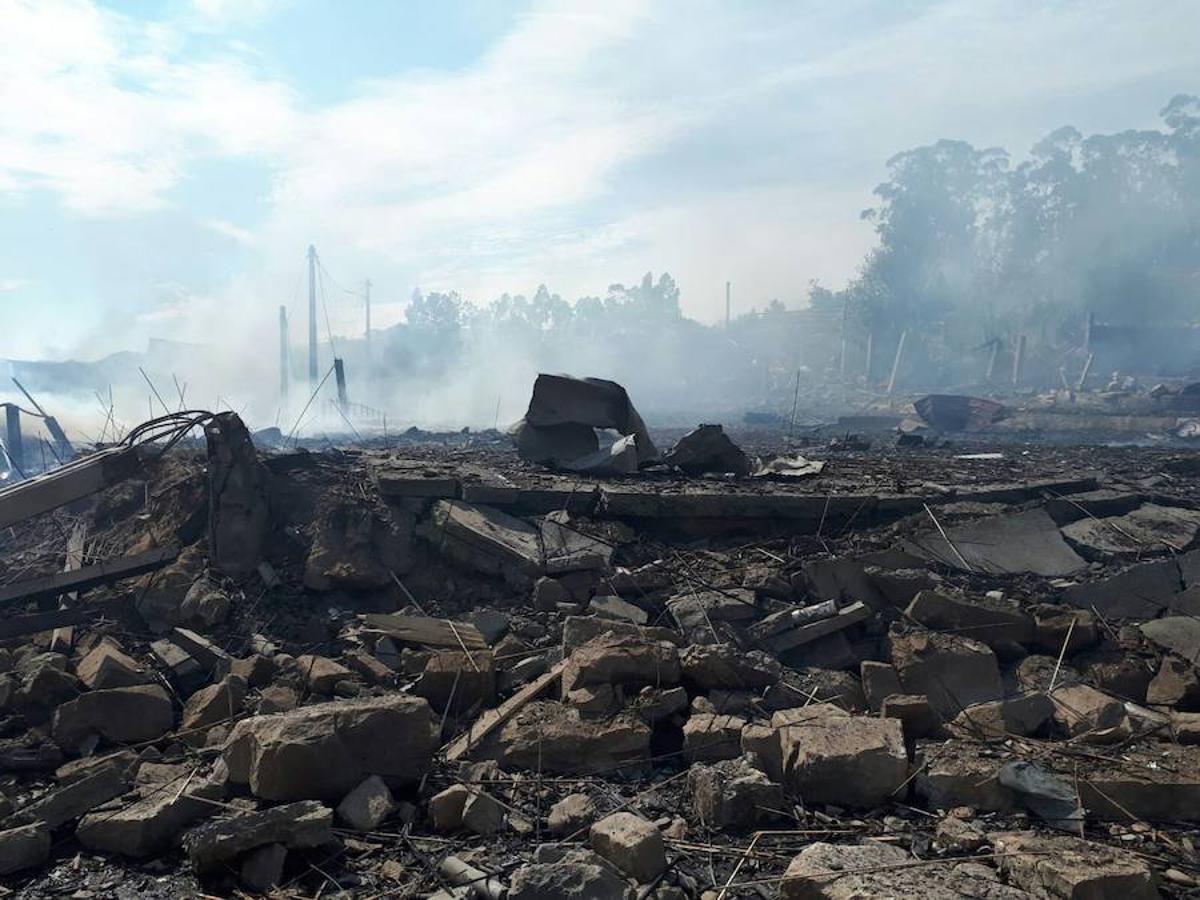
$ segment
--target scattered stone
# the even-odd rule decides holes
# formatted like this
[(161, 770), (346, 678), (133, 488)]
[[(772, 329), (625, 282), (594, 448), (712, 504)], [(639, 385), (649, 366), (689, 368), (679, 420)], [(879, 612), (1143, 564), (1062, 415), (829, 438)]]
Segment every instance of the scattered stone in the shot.
[(963, 710), (949, 726), (954, 732), (984, 740), (995, 740), (1013, 736), (1032, 736), (1043, 730), (1054, 714), (1054, 705), (1044, 693), (1031, 693), (1015, 697), (973, 705)]
[(592, 825), (589, 834), (589, 843), (593, 850), (639, 883), (647, 883), (658, 877), (666, 867), (665, 845), (661, 832), (654, 824), (634, 814), (627, 812), (617, 812)]
[(0, 831), (0, 875), (7, 875), (42, 864), (49, 858), (51, 843), (50, 829), (43, 823), (37, 822)]
[(243, 860), (240, 870), (240, 882), (249, 890), (264, 894), (281, 883), (287, 855), (287, 847), (280, 843), (271, 843), (250, 851)]
[(571, 653), (563, 672), (562, 687), (564, 697), (575, 688), (593, 684), (603, 684), (640, 687), (646, 684), (657, 687), (677, 685), (682, 674), (678, 650), (669, 643), (644, 640), (640, 636), (601, 634)]
[(1050, 696), (1054, 709), (1054, 721), (1071, 737), (1080, 737), (1085, 735), (1096, 738), (1124, 723), (1128, 727), (1127, 715), (1123, 703), (1087, 685), (1078, 684), (1056, 687)]
[[(520, 768), (564, 775), (608, 771), (623, 765), (630, 765), (649, 759), (651, 730), (641, 717), (628, 710), (604, 720), (585, 720), (578, 710), (564, 703), (538, 701), (529, 704), (505, 724), (494, 738), (488, 741), (491, 754), (505, 768)], [(479, 756), (489, 753), (488, 747), (480, 747)]]
[(477, 628), (487, 645), (491, 647), (497, 644), (508, 632), (511, 622), (510, 616), (494, 610), (478, 609), (472, 612), (468, 620)]
[(180, 729), (192, 733), (184, 735), (184, 741), (194, 745), (203, 745), (203, 730), (217, 723), (233, 719), (241, 710), (247, 693), (247, 682), (240, 676), (230, 674), (215, 684), (202, 689), (191, 696), (184, 705)]
[(741, 733), (747, 721), (737, 716), (708, 713), (693, 713), (683, 726), (683, 749), (685, 759), (691, 762), (712, 762), (739, 757), (741, 753)]
[(221, 623), (227, 618), (231, 605), (230, 597), (222, 588), (205, 577), (201, 577), (192, 584), (185, 595), (178, 609), (178, 620), (181, 624), (202, 629), (209, 629)]
[(1152, 705), (1162, 705), (1174, 707), (1180, 710), (1193, 712), (1200, 711), (1200, 679), (1193, 665), (1175, 656), (1164, 656), (1160, 668), (1148, 685), (1145, 696), (1146, 702)]
[(89, 767), (86, 774), (52, 790), (22, 807), (16, 814), (16, 819), (23, 822), (42, 822), (52, 830), (129, 791), (132, 782), (124, 759), (102, 760)]
[(904, 850), (887, 844), (868, 842), (858, 845), (840, 845), (818, 842), (807, 846), (788, 866), (780, 886), (780, 896), (786, 900), (858, 900), (870, 897), (929, 897), (938, 900), (967, 897), (977, 900), (1029, 900), (1026, 892), (1001, 884), (992, 869), (967, 863), (958, 866), (910, 867), (904, 865), (912, 859)]
[(692, 798), (692, 811), (703, 826), (716, 829), (751, 829), (761, 823), (777, 817), (785, 806), (781, 786), (773, 782), (762, 772), (740, 757), (710, 765), (697, 764), (692, 766), (688, 775), (688, 785)]
[(618, 620), (641, 626), (647, 624), (649, 617), (645, 610), (614, 595), (593, 597), (589, 602), (588, 609), (602, 618)]
[(877, 712), (881, 709), (884, 700), (893, 694), (899, 694), (904, 692), (895, 668), (889, 663), (874, 661), (863, 661), (860, 670), (862, 689), (869, 707), (872, 711)]
[(481, 836), (488, 836), (494, 834), (503, 828), (506, 814), (503, 806), (494, 798), (485, 792), (477, 789), (470, 791), (462, 810), (461, 823), (464, 828)]
[(310, 690), (317, 694), (330, 695), (334, 694), (338, 683), (353, 679), (354, 675), (348, 668), (333, 660), (323, 656), (306, 654), (296, 657), (296, 665), (302, 677)]
[(118, 810), (101, 809), (84, 816), (76, 830), (76, 836), (84, 847), (97, 851), (137, 858), (143, 858), (166, 850), (180, 832), (189, 826), (217, 812), (219, 807), (210, 801), (220, 800), (225, 794), (220, 784), (206, 779), (181, 778), (144, 788), (142, 798), (130, 805), (123, 805)]
[(941, 721), (925, 695), (901, 694), (893, 694), (884, 700), (880, 714), (885, 718), (893, 718), (901, 721), (906, 739), (910, 741), (933, 735), (940, 729)]
[(366, 778), (343, 798), (336, 809), (337, 818), (352, 829), (359, 831), (371, 831), (378, 827), (391, 813), (395, 806), (392, 795), (387, 785), (379, 775), (371, 775)]
[(605, 860), (590, 850), (578, 849), (568, 851), (548, 862), (539, 861), (518, 867), (512, 874), (508, 895), (509, 900), (597, 900), (634, 900), (636, 892)]
[(80, 660), (76, 668), (76, 675), (91, 691), (146, 684), (150, 678), (138, 662), (123, 652), (121, 648), (111, 639), (106, 638), (102, 640)]
[(434, 710), (440, 713), (451, 707), (451, 715), (461, 715), (480, 704), (489, 706), (495, 703), (496, 673), (494, 655), (489, 651), (476, 651), (468, 655), (461, 651), (442, 651), (430, 657), (414, 689), (415, 694), (426, 699)]
[(243, 659), (234, 659), (231, 663), (230, 674), (241, 677), (251, 688), (261, 688), (269, 685), (275, 673), (275, 664), (270, 658), (262, 654), (255, 653)]
[(463, 809), (470, 796), (470, 791), (465, 785), (455, 784), (430, 798), (428, 806), (428, 810), (431, 822), (436, 831), (449, 832), (456, 830), (462, 826)]
[(596, 806), (588, 795), (580, 793), (572, 793), (555, 803), (550, 810), (547, 822), (550, 833), (559, 836), (565, 836), (573, 834), (590, 824), (594, 820), (596, 813)]

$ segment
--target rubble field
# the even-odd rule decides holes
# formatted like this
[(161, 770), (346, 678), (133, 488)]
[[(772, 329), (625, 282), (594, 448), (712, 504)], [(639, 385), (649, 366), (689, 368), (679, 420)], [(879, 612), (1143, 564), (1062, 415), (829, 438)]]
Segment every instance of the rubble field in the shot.
[[(911, 447), (756, 434), (749, 455), (715, 475), (695, 460), (727, 437), (651, 433), (628, 405), (628, 437), (599, 450), (571, 435), (571, 469), (529, 461), (498, 433), (422, 436), (312, 449), (256, 445), (233, 413), (211, 418), (202, 439), (136, 446), (137, 466), (88, 465), (0, 493), (0, 884), (14, 898), (172, 896), (578, 898), (1154, 898), (1200, 894), (1200, 456), (1178, 449), (924, 443)], [(548, 418), (521, 439), (542, 451), (562, 436)], [(652, 441), (670, 447), (666, 465), (641, 470)]]

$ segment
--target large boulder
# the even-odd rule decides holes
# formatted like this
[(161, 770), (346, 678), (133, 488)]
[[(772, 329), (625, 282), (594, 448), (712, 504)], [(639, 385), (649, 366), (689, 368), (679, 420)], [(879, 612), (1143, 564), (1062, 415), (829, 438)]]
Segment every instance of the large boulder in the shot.
[(247, 784), (254, 795), (276, 802), (310, 799), (337, 801), (368, 775), (379, 775), (392, 784), (414, 783), (423, 776), (438, 745), (438, 726), (427, 703), (422, 699), (400, 694), (383, 697), (329, 702), (277, 714), (250, 718), (237, 723), (225, 746), (224, 757), (233, 783)]

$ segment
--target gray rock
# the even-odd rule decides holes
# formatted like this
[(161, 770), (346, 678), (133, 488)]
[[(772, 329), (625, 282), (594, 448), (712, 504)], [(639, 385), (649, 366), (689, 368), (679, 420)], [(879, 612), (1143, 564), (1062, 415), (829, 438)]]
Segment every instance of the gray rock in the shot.
[(244, 857), (240, 870), (240, 880), (245, 887), (259, 893), (266, 893), (281, 882), (287, 855), (287, 847), (280, 843), (272, 843), (252, 850)]
[(393, 797), (386, 783), (377, 775), (370, 775), (346, 795), (336, 809), (338, 819), (354, 830), (363, 831), (370, 831), (378, 827), (395, 808)]
[(596, 805), (588, 795), (580, 793), (574, 793), (566, 796), (551, 807), (547, 822), (549, 830), (554, 835), (563, 836), (573, 834), (593, 821), (596, 814)]
[(44, 823), (35, 823), (0, 831), (0, 875), (8, 875), (29, 868), (40, 865), (48, 859), (51, 847), (50, 829)]

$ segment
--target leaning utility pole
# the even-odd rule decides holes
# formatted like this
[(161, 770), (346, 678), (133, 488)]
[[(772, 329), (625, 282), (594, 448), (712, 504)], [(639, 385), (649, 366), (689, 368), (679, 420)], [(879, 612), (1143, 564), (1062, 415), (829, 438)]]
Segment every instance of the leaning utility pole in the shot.
[(315, 390), (319, 379), (317, 357), (317, 321), (316, 298), (316, 266), (317, 254), (314, 246), (310, 244), (307, 251), (309, 284), (309, 373), (310, 389)]
[(282, 305), (279, 308), (280, 354), (280, 393), (281, 405), (286, 405), (288, 397), (290, 374), (288, 339), (288, 320), (286, 306)]
[(367, 377), (369, 380), (372, 360), (371, 343), (371, 305), (370, 292), (372, 285), (371, 279), (366, 279), (364, 283), (365, 317), (365, 358)]

